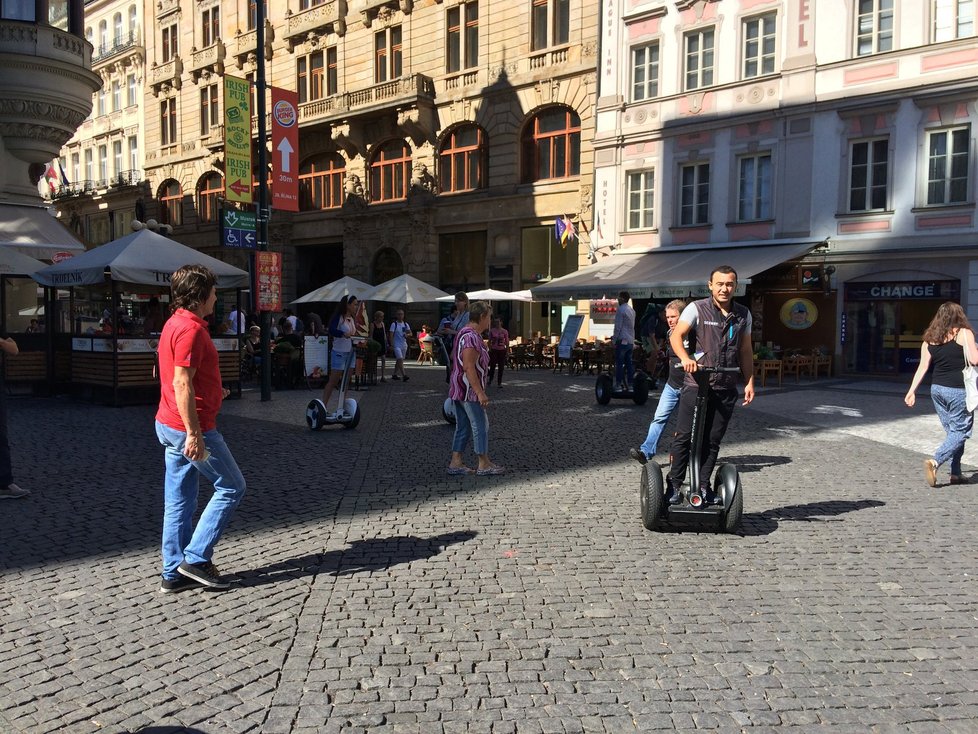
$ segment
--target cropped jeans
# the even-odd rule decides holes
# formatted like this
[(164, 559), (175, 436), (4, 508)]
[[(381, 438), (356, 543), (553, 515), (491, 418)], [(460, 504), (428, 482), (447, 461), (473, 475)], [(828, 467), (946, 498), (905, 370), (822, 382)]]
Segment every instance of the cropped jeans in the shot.
[(474, 452), (478, 455), (488, 455), (488, 417), (482, 405), (478, 402), (454, 400), (456, 424), (452, 450), (462, 454), (471, 438)]
[(658, 442), (664, 429), (680, 398), (681, 390), (666, 384), (661, 393), (654, 417), (650, 424), (645, 442), (641, 445), (640, 449), (646, 457), (651, 458), (656, 452)]
[[(246, 483), (221, 434), (215, 429), (203, 433), (204, 444), (211, 455), (204, 461), (192, 461), (183, 454), (187, 434), (156, 421), (156, 435), (165, 449), (165, 469), (163, 535), (162, 539), (163, 579), (174, 580), (178, 578), (177, 568), (183, 560), (192, 565), (211, 561), (213, 550), (230, 518), (245, 492)], [(200, 474), (214, 485), (214, 491), (195, 527), (192, 523), (197, 506)]]
[(973, 414), (966, 409), (966, 392), (964, 388), (954, 388), (937, 385), (931, 385), (931, 397), (942, 426), (946, 433), (946, 438), (934, 453), (934, 459), (939, 466), (950, 460), (950, 475), (961, 476), (961, 461), (966, 440), (971, 437), (973, 424)]

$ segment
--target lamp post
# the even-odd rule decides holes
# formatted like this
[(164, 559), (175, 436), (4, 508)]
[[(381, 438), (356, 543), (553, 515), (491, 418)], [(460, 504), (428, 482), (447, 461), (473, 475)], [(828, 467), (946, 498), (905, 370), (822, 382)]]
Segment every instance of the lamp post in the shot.
[[(259, 0), (255, 3), (256, 13), (256, 91), (258, 126), (258, 164), (257, 247), (259, 251), (268, 251), (268, 220), (270, 212), (268, 207), (266, 105), (265, 61), (264, 55), (265, 35), (265, 0)], [(261, 371), (261, 401), (269, 401), (271, 397), (271, 356), (270, 341), (271, 313), (265, 309), (259, 313), (261, 336), (260, 346), (262, 356)]]

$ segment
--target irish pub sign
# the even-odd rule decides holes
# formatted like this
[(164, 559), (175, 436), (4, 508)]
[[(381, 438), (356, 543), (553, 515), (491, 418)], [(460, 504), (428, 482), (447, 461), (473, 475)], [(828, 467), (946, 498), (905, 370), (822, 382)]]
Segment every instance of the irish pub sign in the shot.
[(244, 203), (252, 203), (252, 172), (251, 101), (250, 84), (248, 80), (231, 76), (224, 76), (225, 141), (225, 198), (229, 201)]

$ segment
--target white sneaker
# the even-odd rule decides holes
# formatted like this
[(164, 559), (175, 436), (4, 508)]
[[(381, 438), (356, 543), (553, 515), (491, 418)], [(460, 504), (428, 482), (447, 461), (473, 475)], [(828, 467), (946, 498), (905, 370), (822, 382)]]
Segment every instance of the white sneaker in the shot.
[(4, 488), (0, 488), (0, 499), (5, 499), (22, 498), (30, 495), (32, 493), (28, 490), (24, 489), (13, 483)]

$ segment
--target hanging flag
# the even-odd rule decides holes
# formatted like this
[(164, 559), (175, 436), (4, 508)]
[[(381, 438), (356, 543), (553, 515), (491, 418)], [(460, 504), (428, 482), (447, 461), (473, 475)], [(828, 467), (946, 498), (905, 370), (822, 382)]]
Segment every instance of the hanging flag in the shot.
[(57, 190), (58, 180), (58, 175), (52, 162), (48, 164), (46, 171), (45, 170), (44, 178), (48, 186), (50, 194), (55, 194)]
[(562, 221), (562, 230), (560, 236), (561, 247), (566, 250), (567, 242), (577, 237), (575, 226), (571, 221), (563, 214)]
[(565, 228), (564, 221), (563, 217), (558, 217), (555, 221), (555, 238), (557, 242), (563, 243), (563, 239)]
[(67, 189), (70, 185), (69, 181), (67, 178), (65, 170), (62, 164), (60, 159), (58, 159), (58, 166), (62, 185)]

